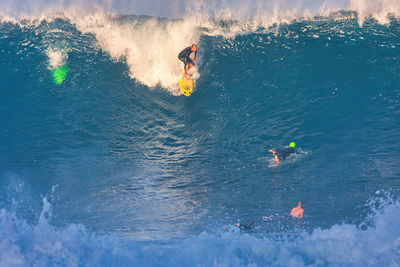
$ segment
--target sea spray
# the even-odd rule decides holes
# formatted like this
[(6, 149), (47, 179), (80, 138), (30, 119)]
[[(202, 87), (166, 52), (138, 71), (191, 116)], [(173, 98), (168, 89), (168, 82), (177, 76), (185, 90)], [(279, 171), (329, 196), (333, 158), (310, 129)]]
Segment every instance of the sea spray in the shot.
[(196, 236), (186, 239), (179, 245), (170, 246), (141, 244), (129, 239), (116, 236), (101, 236), (92, 234), (86, 230), (84, 226), (73, 224), (57, 227), (50, 224), (52, 204), (43, 196), (43, 208), (37, 223), (30, 224), (10, 210), (0, 209), (0, 252), (0, 262), (1, 266), (52, 265), (56, 263), (65, 266), (95, 265), (106, 266), (118, 264), (122, 265), (143, 264), (150, 266), (182, 266), (193, 265), (222, 266), (277, 265), (294, 266), (335, 265), (370, 266), (395, 265), (400, 261), (399, 250), (400, 231), (396, 223), (400, 218), (400, 203), (390, 198), (372, 198), (374, 203), (379, 202), (379, 210), (371, 206), (370, 214), (376, 217), (373, 225), (361, 230), (358, 226), (349, 224), (337, 224), (328, 229), (316, 229), (309, 233), (301, 233), (297, 238), (277, 241), (272, 236), (256, 237), (233, 228), (224, 231), (211, 233), (204, 232)]

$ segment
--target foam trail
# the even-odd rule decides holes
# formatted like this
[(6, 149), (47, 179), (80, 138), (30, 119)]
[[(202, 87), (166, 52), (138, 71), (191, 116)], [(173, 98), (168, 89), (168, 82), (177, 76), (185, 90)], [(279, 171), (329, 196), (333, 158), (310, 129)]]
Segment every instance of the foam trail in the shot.
[(46, 52), (47, 57), (48, 55), (49, 69), (55, 69), (65, 64), (66, 64), (67, 59), (68, 55), (67, 53), (67, 49), (65, 49), (53, 46), (49, 46)]

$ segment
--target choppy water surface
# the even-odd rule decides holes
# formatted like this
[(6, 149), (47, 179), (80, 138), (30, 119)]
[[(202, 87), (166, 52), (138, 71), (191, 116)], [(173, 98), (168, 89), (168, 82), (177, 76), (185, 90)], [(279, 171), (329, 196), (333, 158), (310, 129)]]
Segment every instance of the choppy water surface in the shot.
[[(0, 24), (0, 245), (0, 266), (49, 265), (120, 265), (142, 264), (158, 266), (220, 265), (224, 266), (263, 265), (397, 265), (399, 261), (399, 229), (395, 227), (400, 216), (398, 197), (400, 152), (398, 138), (400, 134), (400, 25), (394, 17), (386, 26), (368, 18), (363, 25), (350, 12), (342, 19), (318, 18), (277, 25), (251, 27), (242, 21), (211, 20), (203, 21), (189, 19), (175, 20), (133, 16), (46, 19), (40, 22), (4, 21)], [(192, 73), (196, 79), (195, 92), (188, 98), (180, 95), (177, 84), (182, 67), (176, 57), (179, 51), (192, 43), (199, 43), (197, 67)], [(286, 147), (290, 141), (297, 141), (297, 154), (278, 166), (267, 149)], [(300, 221), (287, 215), (300, 199), (305, 203), (305, 217)], [(65, 65), (69, 68), (64, 80), (59, 85), (52, 79), (54, 70)], [(234, 224), (255, 219), (255, 229), (240, 232)]]

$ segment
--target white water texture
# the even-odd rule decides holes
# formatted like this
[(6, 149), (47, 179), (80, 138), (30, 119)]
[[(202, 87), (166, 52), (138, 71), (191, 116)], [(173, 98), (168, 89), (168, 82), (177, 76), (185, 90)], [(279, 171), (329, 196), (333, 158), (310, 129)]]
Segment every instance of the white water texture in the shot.
[[(43, 209), (36, 224), (29, 224), (23, 219), (17, 217), (14, 212), (4, 209), (0, 209), (0, 266), (51, 266), (55, 265), (64, 266), (134, 266), (139, 264), (149, 266), (264, 266), (268, 265), (281, 266), (341, 266), (345, 265), (358, 266), (399, 266), (400, 258), (400, 229), (397, 224), (400, 219), (400, 205), (398, 201), (374, 199), (370, 203), (372, 214), (366, 220), (370, 226), (363, 230), (351, 224), (336, 225), (326, 230), (316, 229), (310, 234), (304, 233), (295, 240), (276, 241), (268, 237), (260, 238), (241, 233), (235, 228), (230, 231), (217, 234), (204, 233), (186, 240), (177, 247), (168, 247), (160, 245), (154, 245), (144, 248), (133, 240), (120, 238), (116, 236), (97, 236), (88, 233), (83, 226), (72, 224), (62, 228), (55, 227), (50, 224), (52, 207), (45, 196), (43, 200)], [(375, 209), (375, 203), (379, 203), (379, 207)]]
[(228, 16), (238, 18), (289, 18), (311, 16), (326, 14), (342, 10), (349, 11), (354, 11), (358, 13), (360, 17), (371, 16), (382, 22), (387, 21), (387, 15), (399, 17), (400, 13), (399, 0), (218, 0), (172, 0), (168, 1), (160, 0), (95, 0), (91, 1), (69, 0), (2, 0), (0, 4), (0, 16), (11, 16), (15, 17), (32, 16), (38, 16), (46, 14), (67, 13), (89, 13), (101, 11), (108, 13), (142, 15), (148, 15), (160, 17), (175, 18), (182, 18), (183, 14), (194, 13), (215, 17)]
[[(183, 63), (178, 60), (178, 55), (181, 50), (199, 41), (200, 34), (197, 28), (197, 24), (193, 19), (177, 20), (161, 20), (154, 18), (148, 18), (140, 20), (131, 21), (125, 23), (107, 16), (87, 16), (75, 21), (78, 29), (84, 33), (93, 33), (102, 49), (109, 53), (112, 58), (116, 60), (124, 60), (129, 67), (131, 77), (149, 87), (154, 87), (157, 85), (168, 89), (175, 94), (179, 93), (177, 81), (183, 75)], [(193, 68), (192, 72), (196, 75), (196, 68)]]
[[(85, 2), (73, 0), (69, 1), (56, 1), (42, 0), (36, 1), (6, 0), (0, 2), (0, 18), (4, 21), (17, 21), (24, 17), (30, 20), (48, 20), (59, 16), (67, 18), (83, 33), (91, 33), (95, 35), (99, 46), (111, 56), (115, 61), (125, 61), (129, 68), (131, 78), (151, 88), (161, 86), (175, 95), (181, 94), (177, 83), (183, 72), (183, 65), (177, 58), (178, 53), (183, 49), (193, 43), (198, 43), (202, 33), (200, 27), (208, 29), (206, 34), (222, 34), (217, 23), (213, 23), (211, 18), (233, 19), (240, 20), (242, 23), (235, 23), (227, 37), (231, 37), (249, 28), (267, 27), (276, 23), (286, 23), (299, 19), (311, 19), (317, 15), (328, 16), (334, 12), (343, 11), (356, 11), (361, 26), (366, 18), (374, 18), (380, 23), (384, 24), (389, 22), (391, 17), (400, 17), (400, 5), (398, 0), (309, 0), (305, 1), (291, 0), (227, 0), (223, 1), (179, 0), (166, 1), (156, 0), (141, 1), (137, 0), (124, 0), (120, 1), (104, 0)], [(46, 52), (49, 59), (49, 64), (52, 69), (65, 62), (66, 55), (51, 47)], [(116, 18), (113, 14), (124, 14), (151, 15), (160, 17), (179, 18), (178, 20), (151, 18), (124, 21)], [(201, 44), (199, 44), (199, 59), (196, 63), (196, 67), (192, 68), (191, 73), (196, 79), (200, 76), (197, 67), (201, 66)]]

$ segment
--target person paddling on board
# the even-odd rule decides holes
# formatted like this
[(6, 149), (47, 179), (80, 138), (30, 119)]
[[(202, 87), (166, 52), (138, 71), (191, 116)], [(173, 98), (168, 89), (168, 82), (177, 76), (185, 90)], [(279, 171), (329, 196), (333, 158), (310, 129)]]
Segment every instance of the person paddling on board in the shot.
[(290, 213), (290, 216), (301, 218), (303, 218), (304, 214), (303, 204), (302, 201), (299, 201), (297, 205), (297, 207), (293, 208)]
[[(187, 80), (188, 79), (187, 74), (190, 68), (194, 66), (195, 65), (194, 61), (196, 60), (197, 52), (197, 46), (196, 44), (192, 44), (192, 46), (190, 46), (184, 49), (179, 53), (178, 58), (178, 59), (184, 63), (184, 71), (183, 78), (184, 76)], [(190, 58), (191, 53), (195, 52), (193, 60)]]
[(269, 150), (269, 152), (270, 152), (274, 155), (276, 163), (279, 163), (286, 158), (292, 154), (293, 154), (297, 153), (295, 151), (296, 144), (295, 142), (291, 142), (289, 145), (289, 146), (282, 150), (277, 152), (274, 148)]

